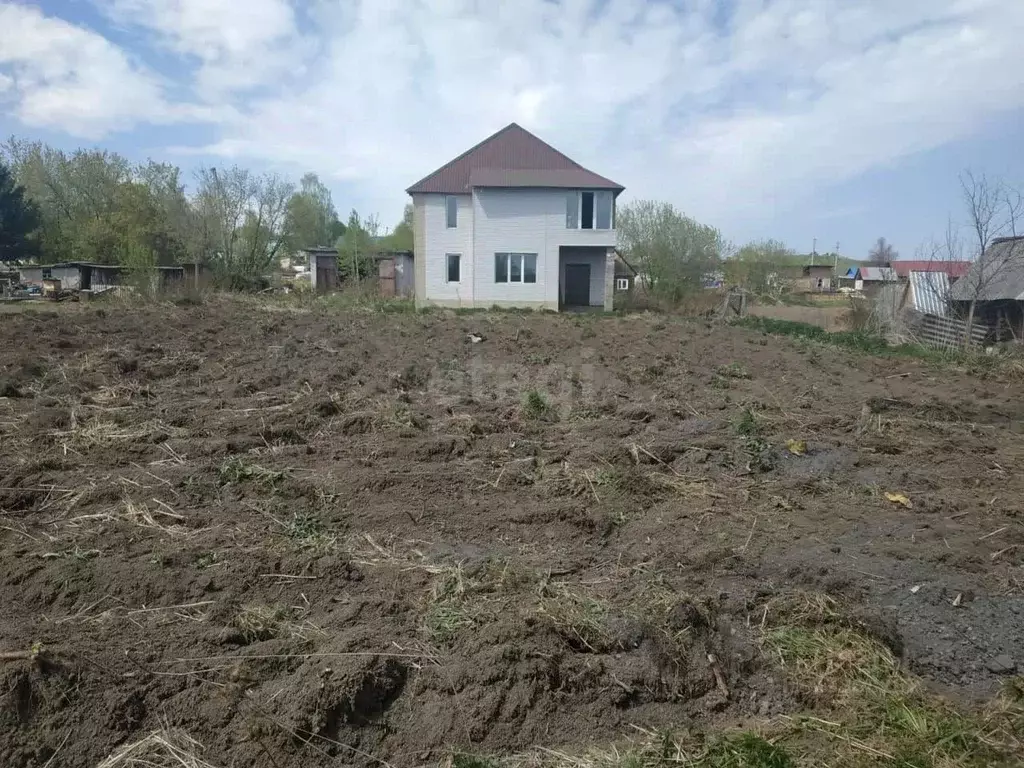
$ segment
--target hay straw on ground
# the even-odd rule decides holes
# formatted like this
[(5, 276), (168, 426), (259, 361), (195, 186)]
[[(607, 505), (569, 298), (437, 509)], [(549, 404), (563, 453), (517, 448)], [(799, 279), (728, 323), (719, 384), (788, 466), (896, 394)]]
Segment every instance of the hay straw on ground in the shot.
[(166, 728), (152, 733), (139, 741), (123, 746), (99, 764), (98, 768), (217, 768), (198, 757), (197, 752), (203, 751), (202, 745), (182, 730)]

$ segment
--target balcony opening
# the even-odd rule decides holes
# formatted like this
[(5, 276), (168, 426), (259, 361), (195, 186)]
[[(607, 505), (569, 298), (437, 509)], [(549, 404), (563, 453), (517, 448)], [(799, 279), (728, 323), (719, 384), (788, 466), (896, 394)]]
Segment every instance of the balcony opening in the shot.
[(596, 193), (585, 191), (581, 193), (581, 229), (594, 229), (595, 197)]

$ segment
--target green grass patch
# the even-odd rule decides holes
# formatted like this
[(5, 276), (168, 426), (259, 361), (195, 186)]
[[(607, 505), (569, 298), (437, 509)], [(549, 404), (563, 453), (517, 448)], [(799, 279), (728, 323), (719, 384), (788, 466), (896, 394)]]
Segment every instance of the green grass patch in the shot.
[(536, 578), (530, 574), (517, 571), (507, 563), (500, 561), (489, 561), (471, 571), (461, 564), (437, 568), (424, 619), (424, 628), (431, 641), (439, 645), (449, 645), (462, 633), (486, 621), (500, 609), (502, 594)]
[(745, 452), (749, 456), (748, 469), (752, 471), (767, 472), (774, 468), (774, 463), (771, 453), (769, 444), (763, 436), (763, 427), (755, 412), (749, 408), (745, 408), (734, 422), (734, 428), (737, 434), (742, 438)]
[(322, 520), (315, 516), (304, 513), (296, 513), (285, 523), (284, 532), (287, 537), (301, 546), (308, 548), (316, 548), (320, 549), (327, 548), (335, 543), (335, 537), (329, 534)]
[(795, 762), (782, 747), (773, 744), (755, 733), (743, 732), (720, 740), (712, 745), (702, 759), (693, 764), (708, 768), (795, 768)]
[(790, 337), (842, 348), (879, 357), (914, 358), (934, 363), (963, 366), (973, 371), (983, 371), (998, 367), (999, 359), (968, 350), (934, 348), (917, 344), (889, 344), (882, 336), (861, 331), (849, 331), (829, 332), (818, 326), (807, 323), (755, 316), (748, 316), (735, 321), (734, 325), (770, 334)]
[(531, 420), (540, 420), (551, 419), (555, 414), (555, 410), (548, 399), (547, 395), (538, 390), (529, 390), (523, 394), (521, 405), (521, 412), (524, 418)]
[(1011, 765), (1010, 756), (1019, 753), (1024, 726), (1024, 706), (1004, 695), (983, 712), (960, 712), (953, 704), (926, 691), (919, 681), (905, 671), (891, 650), (877, 639), (864, 633), (854, 621), (845, 619), (837, 602), (821, 598), (803, 603), (802, 608), (781, 610), (781, 624), (770, 628), (764, 636), (765, 647), (802, 690), (828, 712), (826, 718), (795, 717), (795, 736), (814, 734), (827, 736), (838, 754), (848, 753), (848, 765), (873, 755), (876, 764), (894, 768)]
[(760, 435), (761, 429), (761, 425), (752, 409), (746, 407), (736, 420), (734, 424), (735, 431), (740, 435), (746, 437), (756, 437)]

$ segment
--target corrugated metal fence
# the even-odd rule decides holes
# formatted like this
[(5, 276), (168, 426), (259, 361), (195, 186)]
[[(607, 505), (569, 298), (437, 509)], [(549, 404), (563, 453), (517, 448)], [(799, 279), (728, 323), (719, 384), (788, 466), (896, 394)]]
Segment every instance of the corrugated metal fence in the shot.
[(941, 317), (947, 317), (949, 313), (950, 282), (948, 276), (943, 272), (933, 272), (911, 271), (908, 278), (910, 303), (913, 309), (926, 314)]
[[(943, 348), (954, 348), (961, 347), (964, 341), (967, 325), (964, 321), (949, 317), (942, 317), (930, 314), (923, 314), (914, 330), (922, 341), (932, 346)], [(984, 342), (988, 330), (985, 325), (976, 322), (971, 330), (971, 343), (978, 346)]]

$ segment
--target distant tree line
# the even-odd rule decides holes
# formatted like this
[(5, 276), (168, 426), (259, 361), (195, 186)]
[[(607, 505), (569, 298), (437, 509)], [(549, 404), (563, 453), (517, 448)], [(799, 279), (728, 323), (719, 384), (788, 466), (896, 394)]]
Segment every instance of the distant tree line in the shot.
[(76, 261), (137, 266), (198, 262), (206, 264), (230, 286), (242, 289), (275, 269), (280, 257), (311, 247), (337, 247), (342, 274), (365, 277), (373, 267), (373, 255), (380, 250), (412, 250), (411, 206), (391, 233), (385, 235), (376, 217), (363, 218), (353, 209), (346, 222), (340, 221), (329, 190), (313, 172), (303, 176), (297, 186), (276, 173), (258, 174), (240, 167), (198, 169), (188, 189), (177, 166), (151, 161), (136, 164), (116, 153), (89, 148), (67, 152), (40, 142), (13, 138), (0, 146), (0, 260)]

